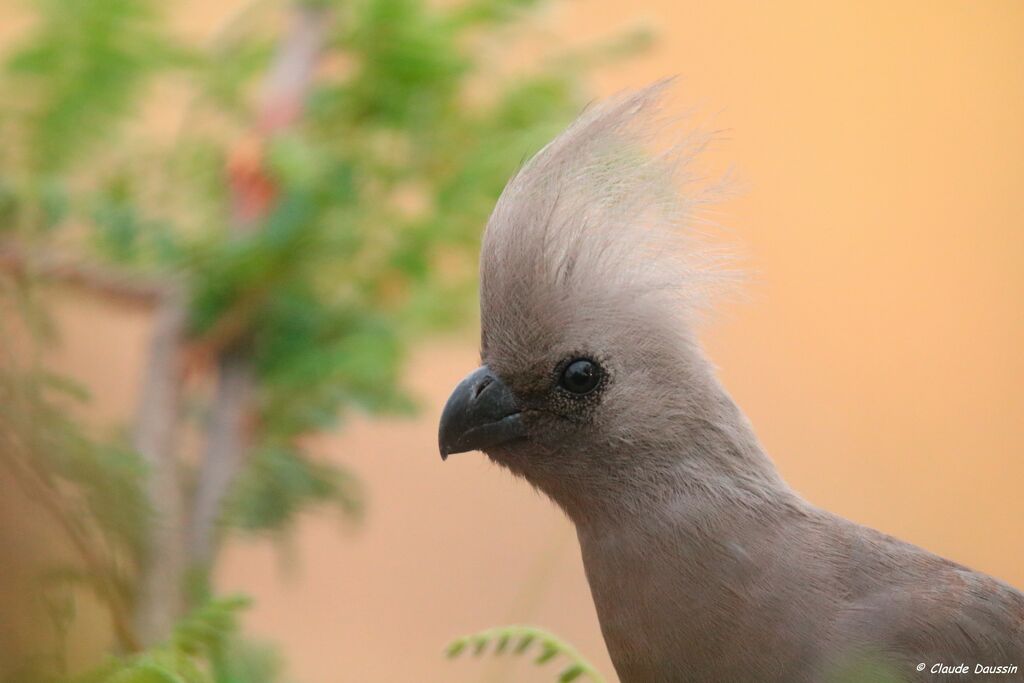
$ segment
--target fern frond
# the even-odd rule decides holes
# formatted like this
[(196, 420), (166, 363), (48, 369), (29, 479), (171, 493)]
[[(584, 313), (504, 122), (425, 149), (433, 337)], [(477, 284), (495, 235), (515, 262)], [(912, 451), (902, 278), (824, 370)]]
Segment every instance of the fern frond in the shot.
[[(111, 658), (98, 667), (72, 679), (72, 683), (214, 683), (224, 680), (218, 673), (217, 664), (223, 654), (235, 638), (239, 613), (249, 605), (248, 599), (239, 595), (210, 600), (192, 611), (176, 624), (168, 641), (131, 656)], [(267, 667), (273, 671), (269, 661), (264, 658)]]
[(560, 657), (567, 661), (560, 671), (556, 680), (560, 683), (569, 683), (573, 681), (589, 680), (595, 683), (604, 683), (604, 678), (574, 647), (551, 632), (533, 626), (513, 625), (492, 628), (456, 639), (447, 646), (445, 651), (448, 658), (453, 659), (465, 653), (469, 652), (476, 656), (482, 655), (490, 649), (491, 654), (498, 655), (508, 652), (515, 655), (523, 655), (533, 647), (536, 653), (534, 663), (540, 666)]
[(241, 596), (231, 596), (223, 598), (211, 600), (192, 611), (176, 624), (170, 642), (172, 651), (188, 655), (212, 654), (222, 649), (225, 643), (237, 630), (237, 621), (239, 613), (250, 605), (249, 598)]

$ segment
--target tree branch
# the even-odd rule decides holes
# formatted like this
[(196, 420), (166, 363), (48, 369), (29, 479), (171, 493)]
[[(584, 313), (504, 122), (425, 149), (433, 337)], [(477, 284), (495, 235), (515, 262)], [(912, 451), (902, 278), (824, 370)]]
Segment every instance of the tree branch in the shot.
[(144, 644), (152, 644), (166, 637), (184, 607), (184, 560), (182, 553), (184, 522), (184, 504), (177, 460), (177, 436), (179, 425), (182, 377), (181, 349), (185, 335), (187, 311), (182, 293), (175, 292), (161, 299), (154, 325), (135, 425), (134, 446), (148, 465), (147, 480), (148, 497), (154, 513), (141, 580), (135, 618), (137, 629)]
[(0, 244), (0, 269), (18, 277), (33, 277), (81, 288), (127, 305), (149, 307), (155, 306), (168, 291), (166, 281), (120, 271), (97, 264), (84, 261), (80, 258), (53, 248), (33, 249), (8, 242)]
[(208, 428), (206, 449), (193, 503), (191, 522), (187, 542), (187, 551), (190, 564), (193, 568), (205, 570), (212, 564), (217, 540), (217, 527), (224, 499), (243, 464), (245, 448), (247, 418), (255, 383), (250, 359), (238, 353), (224, 353), (218, 360), (218, 374), (215, 400)]

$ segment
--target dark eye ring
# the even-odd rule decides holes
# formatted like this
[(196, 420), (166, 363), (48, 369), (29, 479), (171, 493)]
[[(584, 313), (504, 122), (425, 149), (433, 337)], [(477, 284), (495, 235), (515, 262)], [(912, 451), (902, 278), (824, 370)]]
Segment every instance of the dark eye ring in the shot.
[(595, 362), (586, 358), (579, 358), (568, 363), (562, 372), (559, 383), (562, 388), (574, 394), (581, 395), (587, 394), (594, 390), (599, 384), (603, 374), (601, 367)]

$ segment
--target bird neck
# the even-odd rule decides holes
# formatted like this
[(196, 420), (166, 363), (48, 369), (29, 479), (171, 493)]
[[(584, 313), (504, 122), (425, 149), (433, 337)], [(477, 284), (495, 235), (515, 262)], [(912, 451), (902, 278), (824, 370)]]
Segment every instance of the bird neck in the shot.
[(599, 528), (603, 525), (644, 524), (662, 518), (677, 519), (682, 511), (688, 510), (699, 516), (705, 514), (727, 515), (732, 508), (749, 509), (794, 501), (797, 497), (784, 481), (760, 445), (749, 422), (710, 370), (706, 376), (691, 385), (691, 394), (687, 398), (687, 408), (676, 410), (669, 432), (645, 435), (619, 447), (618, 458), (602, 458), (604, 469), (578, 473), (578, 477), (560, 480), (565, 483), (549, 493), (579, 527)]
[(799, 520), (807, 514), (806, 504), (787, 486), (761, 448), (747, 420), (709, 371), (707, 382), (692, 382), (702, 392), (689, 410), (673, 421), (674, 435), (638, 445), (647, 450), (624, 454), (613, 461), (634, 464), (633, 469), (598, 479), (604, 490), (583, 500), (571, 496), (563, 506), (575, 522), (584, 566), (608, 649), (623, 680), (738, 680), (737, 672), (714, 668), (729, 660), (716, 661), (706, 655), (736, 647), (732, 640), (744, 627), (745, 612), (741, 594), (760, 579), (756, 568), (769, 565), (773, 553), (799, 528)]
[[(732, 457), (737, 467), (719, 467), (712, 471), (683, 465), (667, 475), (664, 484), (648, 483), (657, 493), (631, 496), (615, 516), (606, 509), (596, 515), (574, 516), (584, 567), (607, 646), (622, 681), (675, 680), (744, 680), (749, 671), (728, 670), (730, 657), (714, 657), (709, 654), (740, 651), (750, 617), (747, 600), (763, 577), (758, 568), (770, 566), (780, 549), (796, 547), (787, 539), (800, 534), (799, 520), (807, 515), (806, 503), (789, 490), (763, 456), (752, 456), (748, 439), (738, 439), (733, 431), (718, 428), (703, 436), (704, 444)], [(768, 465), (750, 468), (761, 461)]]

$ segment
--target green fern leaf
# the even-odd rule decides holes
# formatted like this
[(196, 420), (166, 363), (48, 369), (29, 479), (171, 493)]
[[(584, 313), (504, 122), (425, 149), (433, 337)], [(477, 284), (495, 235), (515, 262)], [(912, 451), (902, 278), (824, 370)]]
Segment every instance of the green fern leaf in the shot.
[(550, 632), (532, 626), (506, 626), (489, 629), (453, 640), (445, 649), (447, 658), (455, 658), (471, 647), (473, 655), (483, 655), (489, 645), (493, 645), (492, 654), (497, 655), (505, 653), (512, 642), (517, 643), (511, 654), (521, 655), (527, 652), (534, 643), (539, 643), (539, 652), (533, 661), (539, 667), (561, 657), (569, 661), (557, 676), (558, 683), (567, 683), (585, 678), (595, 683), (603, 683), (604, 679), (596, 669), (571, 645)]

